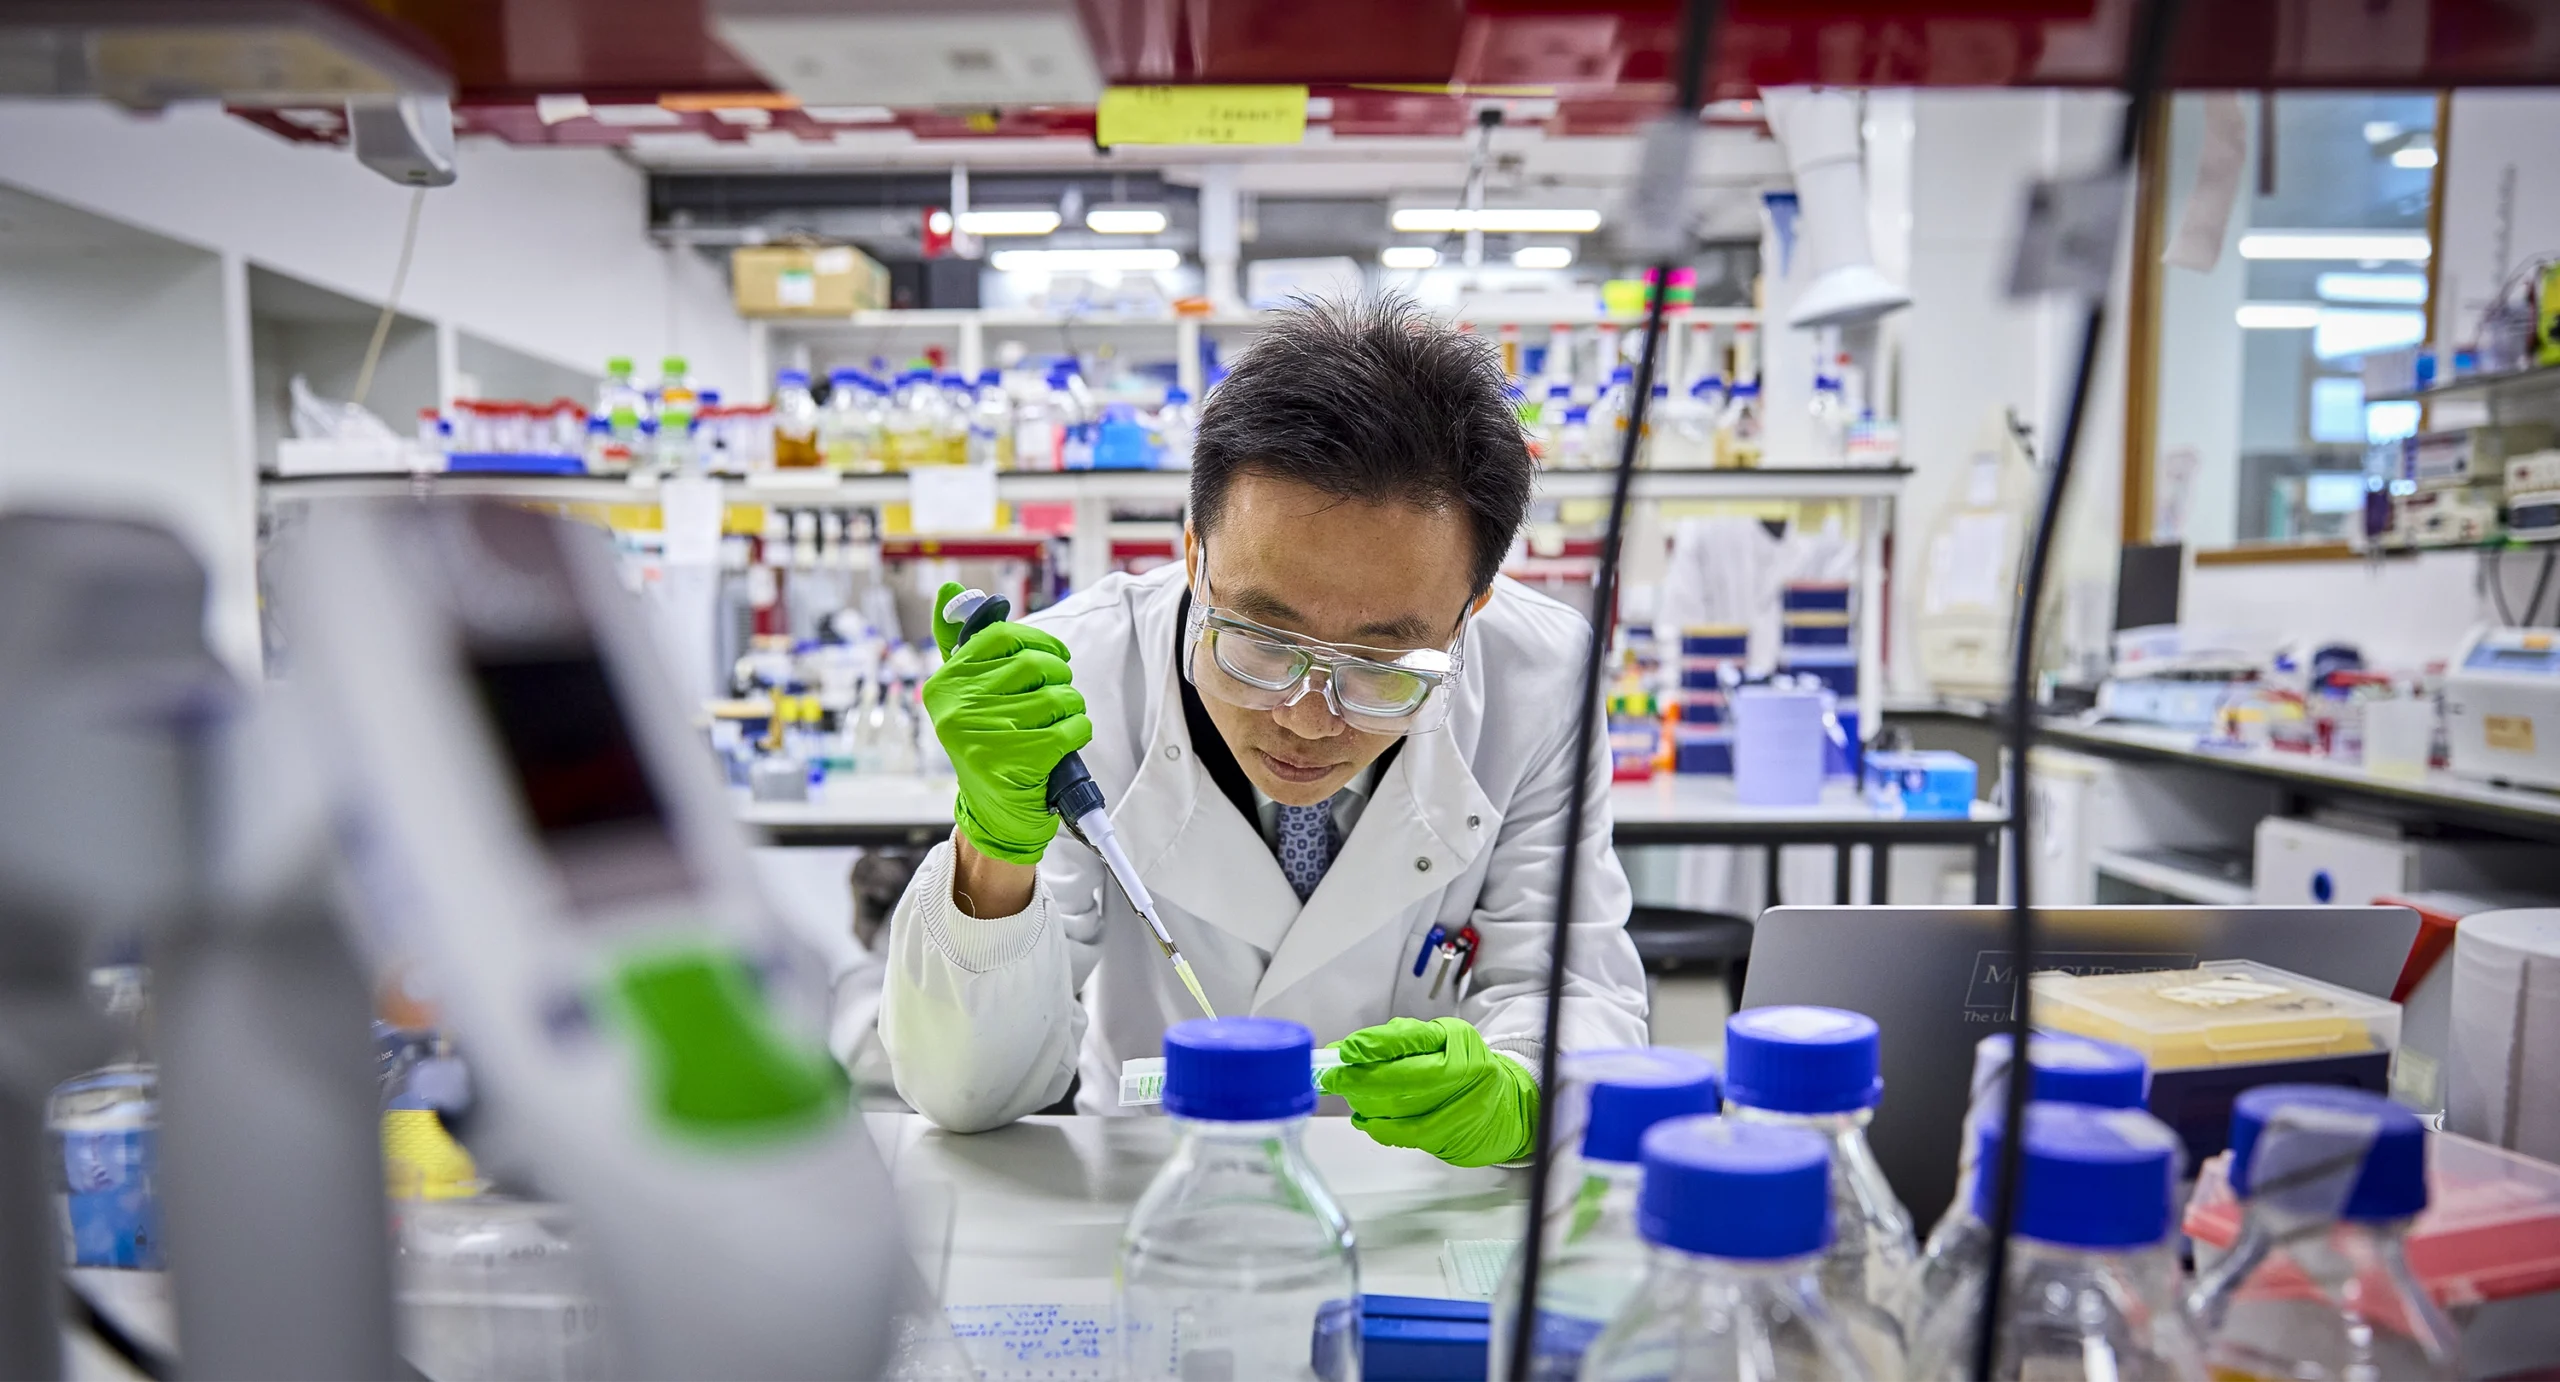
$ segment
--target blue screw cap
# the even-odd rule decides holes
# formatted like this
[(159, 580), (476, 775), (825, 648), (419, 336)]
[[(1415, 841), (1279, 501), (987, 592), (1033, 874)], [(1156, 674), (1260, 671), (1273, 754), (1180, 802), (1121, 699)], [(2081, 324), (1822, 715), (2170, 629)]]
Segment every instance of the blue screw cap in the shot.
[(1638, 1230), (1648, 1242), (1706, 1257), (1770, 1261), (1820, 1252), (1831, 1239), (1830, 1144), (1823, 1136), (1807, 1128), (1741, 1122), (1713, 1116), (1688, 1116), (1657, 1123), (1642, 1138), (1644, 1177), (1638, 1205)]
[(1289, 1020), (1259, 1017), (1197, 1018), (1168, 1027), (1164, 1037), (1165, 1079), (1163, 1106), (1168, 1115), (1204, 1121), (1247, 1122), (1285, 1119), (1311, 1114), (1317, 1101), (1312, 1068), (1313, 1037), (1307, 1027)]
[[(2175, 1134), (2145, 1111), (2037, 1101), (2029, 1106), (2021, 1191), (2017, 1203), (2017, 1232), (2043, 1242), (2088, 1249), (2125, 1249), (2155, 1245), (2168, 1234), (2172, 1220), (2172, 1192), (2180, 1143)], [(2004, 1118), (1997, 1108), (1980, 1120), (1974, 1212), (1987, 1222), (1993, 1215)]]
[(1812, 1006), (1772, 1006), (1735, 1013), (1727, 1022), (1726, 1097), (1735, 1105), (1771, 1111), (1804, 1114), (1841, 1113), (1874, 1106), (1881, 1096), (1879, 1028), (1872, 1018), (1848, 1010)]
[[(2415, 1113), (2371, 1091), (2329, 1086), (2281, 1084), (2261, 1086), (2243, 1092), (2234, 1103), (2229, 1139), (2231, 1155), (2229, 1178), (2233, 1193), (2244, 1198), (2293, 1183), (2315, 1194), (2337, 1195), (2337, 1171), (2323, 1176), (2320, 1167), (2362, 1145), (2361, 1163), (2338, 1211), (2341, 1218), (2371, 1221), (2412, 1217), (2429, 1203), (2425, 1127)], [(2286, 1113), (2276, 1137), (2267, 1136), (2280, 1111)]]
[(1658, 1122), (1675, 1117), (1714, 1113), (1719, 1107), (1719, 1086), (1713, 1062), (1695, 1053), (1667, 1048), (1617, 1048), (1566, 1055), (1561, 1069), (1567, 1081), (1589, 1086), (1589, 1109), (1580, 1153), (1586, 1160), (1632, 1164), (1641, 1160), (1641, 1141), (1645, 1132)]

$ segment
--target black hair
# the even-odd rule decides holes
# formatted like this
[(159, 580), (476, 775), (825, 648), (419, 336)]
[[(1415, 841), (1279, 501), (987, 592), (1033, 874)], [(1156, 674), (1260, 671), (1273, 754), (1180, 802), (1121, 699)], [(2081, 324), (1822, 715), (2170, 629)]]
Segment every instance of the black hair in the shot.
[(1195, 440), (1189, 514), (1204, 538), (1214, 530), (1235, 477), (1247, 473), (1300, 483), (1337, 498), (1463, 509), (1473, 531), (1472, 590), (1483, 592), (1498, 573), (1530, 502), (1536, 468), (1492, 345), (1432, 318), (1410, 299), (1393, 295), (1350, 301), (1297, 299), (1275, 315), (1205, 402)]

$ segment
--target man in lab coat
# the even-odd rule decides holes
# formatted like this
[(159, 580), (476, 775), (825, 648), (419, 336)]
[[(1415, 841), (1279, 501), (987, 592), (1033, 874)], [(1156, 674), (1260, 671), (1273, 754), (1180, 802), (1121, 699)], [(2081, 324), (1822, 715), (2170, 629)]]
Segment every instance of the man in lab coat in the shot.
[(948, 661), (923, 689), (926, 707), (959, 777), (958, 829), (920, 867), (893, 917), (881, 1029), (901, 1096), (943, 1128), (989, 1130), (1074, 1095), (1080, 1112), (1114, 1113), (1121, 1062), (1159, 1054), (1165, 1026), (1200, 1014), (1144, 923), (1090, 850), (1057, 831), (1042, 798), (1050, 769), (1077, 749), (1110, 803), (1115, 830), (1219, 1014), (1294, 1018), (1345, 1055), (1323, 1084), (1375, 1138), (1471, 1166), (1516, 1160), (1531, 1151), (1555, 887), (1564, 848), (1581, 850), (1561, 1036), (1566, 1049), (1644, 1044), (1645, 979), (1624, 927), (1631, 895), (1610, 843), (1606, 749), (1591, 756), (1584, 835), (1565, 839), (1587, 620), (1497, 575), (1530, 500), (1535, 467), (1486, 345), (1396, 302), (1304, 305), (1278, 315), (1208, 401), (1198, 430), (1183, 562), (1133, 578), (1116, 574), (1023, 622), (986, 627), (959, 647), (938, 618)]

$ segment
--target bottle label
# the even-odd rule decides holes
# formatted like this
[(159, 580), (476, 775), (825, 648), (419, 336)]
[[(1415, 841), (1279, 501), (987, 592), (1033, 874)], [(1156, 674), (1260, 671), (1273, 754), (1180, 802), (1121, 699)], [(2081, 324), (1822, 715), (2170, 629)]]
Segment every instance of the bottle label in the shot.
[(157, 1270), (163, 1266), (156, 1199), (150, 1182), (156, 1133), (147, 1127), (88, 1131), (73, 1129), (63, 1131), (65, 1237), (74, 1266)]

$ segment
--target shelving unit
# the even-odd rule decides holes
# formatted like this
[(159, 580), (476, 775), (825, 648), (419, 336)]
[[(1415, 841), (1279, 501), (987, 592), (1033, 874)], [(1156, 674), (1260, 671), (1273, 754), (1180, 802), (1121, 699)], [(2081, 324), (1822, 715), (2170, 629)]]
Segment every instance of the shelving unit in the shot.
[(2211, 906), (2244, 906), (2254, 901), (2254, 888), (2247, 877), (2232, 878), (2228, 870), (2215, 867), (2216, 861), (2193, 851), (2165, 850), (2140, 851), (2099, 850), (2091, 858), (2097, 874), (2182, 901)]
[[(882, 345), (923, 336), (950, 341), (954, 368), (973, 378), (987, 366), (989, 332), (1038, 333), (1067, 345), (1080, 333), (1116, 338), (1126, 333), (1171, 333), (1178, 383), (1198, 399), (1203, 393), (1199, 364), (1201, 333), (1251, 333), (1268, 320), (1264, 313), (1147, 317), (1076, 315), (996, 309), (901, 309), (857, 312), (842, 318), (759, 318), (749, 323), (749, 371), (756, 380), (769, 379), (776, 364), (776, 343), (810, 343), (851, 339)], [(1613, 325), (1629, 331), (1642, 330), (1643, 316), (1607, 313), (1596, 308), (1540, 308), (1506, 304), (1497, 299), (1441, 311), (1442, 316), (1484, 332), (1512, 325), (1524, 329)], [(1758, 322), (1758, 313), (1748, 308), (1692, 308), (1667, 316), (1665, 378), (1678, 379), (1689, 373), (1681, 356), (1688, 326), (1707, 325), (1723, 328)]]

